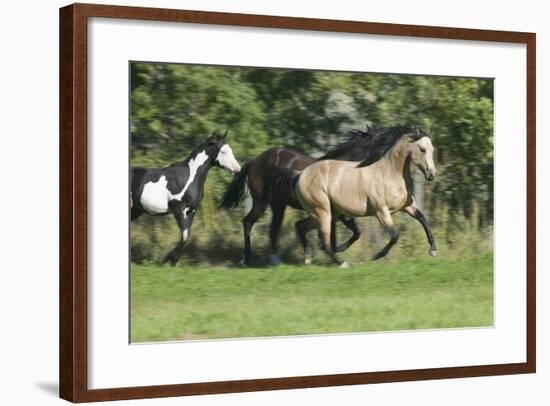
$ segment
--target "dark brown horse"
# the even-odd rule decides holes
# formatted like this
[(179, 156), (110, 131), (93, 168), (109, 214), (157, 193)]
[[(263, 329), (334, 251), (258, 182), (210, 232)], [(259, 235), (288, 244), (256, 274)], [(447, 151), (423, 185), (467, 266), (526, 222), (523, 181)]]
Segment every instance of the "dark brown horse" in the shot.
[[(277, 193), (272, 193), (273, 189), (271, 184), (273, 173), (280, 173), (279, 169), (283, 169), (290, 174), (300, 172), (310, 165), (320, 160), (330, 159), (335, 160), (360, 161), (364, 159), (365, 152), (372, 142), (369, 130), (365, 131), (353, 130), (347, 140), (340, 144), (318, 159), (306, 155), (289, 149), (275, 148), (268, 149), (254, 159), (246, 162), (227, 188), (222, 199), (221, 206), (228, 209), (237, 207), (249, 192), (252, 199), (252, 207), (243, 219), (244, 249), (241, 265), (248, 265), (251, 257), (251, 247), (250, 234), (253, 226), (270, 206), (273, 215), (270, 230), (270, 245), (271, 251), (268, 257), (270, 263), (276, 266), (280, 261), (277, 254), (279, 233), (286, 207), (289, 206), (299, 210), (303, 209), (295, 194), (293, 187), (287, 182), (282, 182), (289, 187), (277, 188)], [(304, 263), (311, 264), (312, 257), (311, 250), (306, 237), (307, 232), (317, 228), (317, 223), (309, 217), (295, 223), (296, 232), (304, 250)], [(360, 237), (360, 231), (354, 218), (339, 215), (338, 219), (352, 232), (352, 236), (346, 241), (337, 247), (335, 233), (332, 233), (331, 241), (335, 252), (343, 252)]]

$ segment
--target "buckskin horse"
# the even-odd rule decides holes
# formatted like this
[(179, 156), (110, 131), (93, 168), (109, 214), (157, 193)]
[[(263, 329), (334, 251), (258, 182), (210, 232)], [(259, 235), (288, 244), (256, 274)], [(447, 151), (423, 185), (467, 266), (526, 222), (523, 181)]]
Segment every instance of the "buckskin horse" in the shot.
[(419, 221), (424, 228), (430, 247), (429, 253), (433, 256), (438, 255), (435, 241), (425, 216), (417, 207), (412, 191), (412, 179), (410, 173), (411, 164), (417, 165), (429, 182), (437, 175), (433, 159), (433, 146), (431, 140), (431, 134), (410, 126), (402, 126), (388, 129), (376, 136), (368, 157), (358, 164), (354, 162), (327, 160), (320, 161), (307, 167), (294, 179), (295, 191), (298, 199), (310, 217), (318, 224), (322, 248), (335, 263), (347, 268), (347, 263), (341, 261), (337, 256), (331, 244), (331, 228), (333, 216), (359, 217), (375, 216), (389, 235), (390, 241), (374, 256), (375, 260), (384, 257), (399, 239), (399, 231), (393, 226), (392, 214), (402, 210)]

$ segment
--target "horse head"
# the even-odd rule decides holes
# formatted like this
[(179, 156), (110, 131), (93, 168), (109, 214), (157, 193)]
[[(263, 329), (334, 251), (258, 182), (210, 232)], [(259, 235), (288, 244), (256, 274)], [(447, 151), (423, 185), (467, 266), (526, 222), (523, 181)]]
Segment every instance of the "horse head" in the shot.
[(228, 132), (226, 129), (225, 133), (221, 135), (215, 132), (209, 137), (206, 143), (207, 145), (207, 153), (212, 159), (214, 165), (228, 170), (233, 174), (238, 173), (241, 169), (240, 165), (234, 155), (232, 149), (226, 140)]
[(433, 157), (434, 148), (431, 139), (431, 130), (427, 133), (417, 128), (416, 129), (412, 136), (413, 142), (412, 144), (411, 157), (412, 162), (421, 170), (427, 180), (430, 181), (434, 179), (437, 173), (434, 162)]

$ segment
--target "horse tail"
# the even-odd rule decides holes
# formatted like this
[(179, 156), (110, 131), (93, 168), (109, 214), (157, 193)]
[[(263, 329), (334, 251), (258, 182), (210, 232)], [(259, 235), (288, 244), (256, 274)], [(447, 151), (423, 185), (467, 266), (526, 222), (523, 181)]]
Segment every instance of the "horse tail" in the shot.
[(302, 171), (290, 170), (290, 169), (273, 166), (271, 166), (264, 176), (264, 192), (263, 201), (270, 201), (277, 196), (287, 196), (291, 195), (294, 196), (296, 184)]
[(239, 173), (235, 175), (230, 183), (226, 188), (222, 197), (220, 205), (221, 208), (229, 209), (236, 208), (244, 199), (246, 195), (247, 189), (246, 185), (251, 162), (253, 161), (248, 161), (243, 164)]

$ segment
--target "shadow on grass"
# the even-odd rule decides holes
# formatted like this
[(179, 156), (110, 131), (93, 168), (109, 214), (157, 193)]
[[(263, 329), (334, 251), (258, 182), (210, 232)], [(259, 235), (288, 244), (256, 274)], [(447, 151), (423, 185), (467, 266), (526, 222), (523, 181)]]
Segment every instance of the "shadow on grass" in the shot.
[[(242, 248), (233, 244), (229, 244), (221, 239), (219, 239), (205, 246), (192, 242), (185, 246), (184, 252), (179, 262), (179, 265), (183, 264), (192, 265), (210, 265), (214, 266), (221, 265), (231, 268), (237, 268), (241, 267), (240, 262), (242, 255)], [(258, 246), (255, 250), (253, 246), (251, 259), (248, 267), (253, 268), (269, 268), (274, 266), (268, 261), (268, 250), (262, 246)], [(279, 257), (283, 264), (294, 265), (303, 265), (303, 259), (290, 249), (281, 249), (279, 253)], [(139, 257), (132, 255), (132, 263), (141, 264), (147, 261), (141, 261)], [(161, 264), (158, 260), (157, 264)]]

